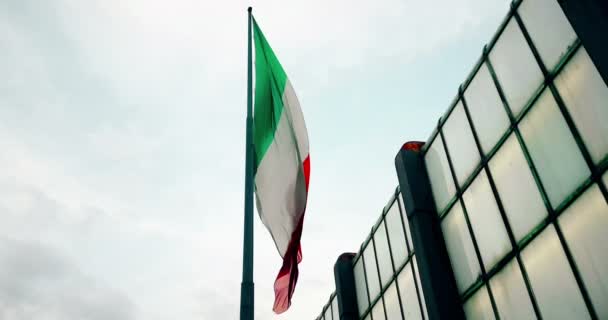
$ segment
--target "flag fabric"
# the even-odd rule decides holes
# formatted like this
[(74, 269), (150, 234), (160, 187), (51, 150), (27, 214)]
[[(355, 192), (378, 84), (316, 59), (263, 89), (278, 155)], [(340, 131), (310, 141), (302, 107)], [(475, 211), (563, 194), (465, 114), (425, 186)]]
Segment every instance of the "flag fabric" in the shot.
[(298, 276), (298, 264), (302, 259), (300, 243), (308, 194), (310, 167), (308, 136), (302, 112), (296, 95), (286, 74), (255, 20), (253, 20), (253, 29), (255, 48), (255, 105), (253, 123), (254, 161), (254, 180), (257, 210), (264, 224), (270, 233), (280, 254), (284, 260), (274, 284), (275, 296), (273, 311), (280, 314), (289, 308)]

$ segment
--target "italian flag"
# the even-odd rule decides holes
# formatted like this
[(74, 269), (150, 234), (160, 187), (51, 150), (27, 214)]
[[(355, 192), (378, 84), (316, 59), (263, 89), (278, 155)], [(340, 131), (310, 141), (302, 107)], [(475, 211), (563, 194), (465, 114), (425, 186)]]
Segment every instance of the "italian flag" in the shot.
[(257, 209), (262, 221), (269, 231), (283, 260), (283, 264), (274, 283), (275, 297), (273, 312), (282, 313), (289, 308), (298, 276), (298, 264), (302, 259), (300, 242), (308, 194), (310, 167), (308, 136), (302, 112), (297, 97), (285, 72), (254, 19), (253, 21), (255, 52), (255, 106), (253, 124), (254, 158), (254, 179)]

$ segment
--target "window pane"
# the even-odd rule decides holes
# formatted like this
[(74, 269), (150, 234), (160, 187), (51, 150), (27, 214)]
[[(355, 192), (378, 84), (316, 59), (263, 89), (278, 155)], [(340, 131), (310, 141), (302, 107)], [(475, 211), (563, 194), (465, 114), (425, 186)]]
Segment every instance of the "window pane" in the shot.
[(383, 320), (387, 319), (385, 317), (382, 300), (381, 298), (374, 306), (372, 310), (372, 318), (375, 320)]
[(465, 205), (481, 255), (481, 256), (487, 271), (509, 252), (511, 248), (510, 242), (494, 196), (490, 187), (487, 175), (485, 171), (481, 171), (470, 186), (464, 193), (463, 198)]
[(359, 315), (362, 315), (368, 307), (368, 298), (363, 265), (363, 260), (361, 256), (354, 266), (354, 274), (356, 293), (357, 297), (357, 301), (359, 309)]
[(364, 251), (364, 255), (365, 269), (367, 278), (370, 301), (374, 301), (380, 292), (380, 285), (378, 273), (376, 263), (376, 257), (373, 246), (371, 241), (370, 241)]
[(553, 0), (535, 0), (533, 1), (523, 1), (518, 10), (521, 17), (528, 32), (544, 63), (548, 70), (552, 70), (556, 65), (567, 50), (576, 39), (576, 34), (567, 19), (557, 1)]
[(450, 211), (441, 224), (447, 249), (458, 287), (460, 293), (463, 293), (475, 280), (480, 274), (480, 267), (467, 226), (463, 211), (460, 203), (457, 203)]
[(517, 116), (543, 81), (543, 76), (539, 67), (515, 20), (511, 19), (490, 53), (490, 60), (513, 114)]
[(338, 301), (337, 296), (334, 296), (333, 300), (332, 301), (332, 309), (333, 319), (336, 320), (340, 320), (339, 313)]
[(385, 226), (383, 220), (379, 226), (374, 235), (374, 239), (375, 243), (378, 262), (382, 287), (386, 286), (392, 278), (393, 274), (393, 268), (388, 244), (387, 239)]
[(563, 117), (560, 112), (550, 91), (545, 90), (533, 108), (520, 124), (520, 129), (531, 156), (546, 190), (551, 203), (555, 208), (582, 183), (590, 174), (589, 170)]
[(509, 120), (488, 69), (484, 62), (464, 93), (470, 114), (483, 150), (486, 154), (490, 151), (506, 131), (509, 125)]
[(405, 207), (403, 202), (401, 194), (399, 194), (398, 197), (399, 204), (402, 211), (402, 218), (405, 228), (405, 230), (408, 242), (409, 248), (412, 251), (414, 251), (412, 236), (412, 232), (409, 225), (409, 221), (407, 215), (405, 211)]
[(332, 320), (331, 305), (331, 304), (327, 306), (327, 308), (324, 313), (324, 319), (327, 320)]
[(403, 306), (403, 311), (406, 320), (414, 319), (412, 320), (422, 319), (422, 317), (420, 309), (414, 281), (413, 273), (410, 261), (410, 265), (406, 266), (398, 276), (398, 280), (400, 294)]
[[(406, 260), (408, 253), (403, 227), (398, 204), (396, 200), (387, 213), (385, 220), (388, 231), (388, 236), (390, 241), (392, 254), (394, 261), (395, 265), (395, 269), (399, 268)], [(405, 216), (404, 219), (408, 219)]]
[(516, 136), (512, 134), (501, 147), (494, 157), (490, 160), (489, 168), (492, 173), (493, 177), (512, 230), (517, 241), (521, 240), (527, 234), (546, 217), (547, 212), (542, 199), (538, 188), (535, 182)]
[(394, 320), (402, 319), (400, 305), (397, 291), (396, 282), (392, 282), (391, 284), (383, 296), (385, 304), (386, 312), (387, 319), (391, 320), (396, 319)]
[(471, 174), (480, 160), (480, 156), (475, 143), (470, 126), (466, 117), (464, 109), (460, 101), (450, 115), (443, 128), (444, 135), (449, 153), (452, 161), (458, 182), (461, 186)]
[(527, 271), (530, 282), (543, 318), (548, 319), (589, 319), (588, 312), (562, 247), (559, 241), (553, 225), (549, 225), (522, 253), (523, 261)]
[(582, 277), (600, 319), (608, 318), (608, 278), (606, 274), (608, 267), (608, 251), (605, 246), (608, 241), (608, 206), (598, 187), (594, 185), (588, 190), (560, 216), (559, 221), (562, 230)]
[(425, 319), (429, 319), (427, 311), (426, 306), (424, 295), (422, 289), (420, 277), (418, 270), (417, 260), (415, 256), (413, 258), (412, 265), (411, 263), (414, 273), (414, 274), (418, 289), (418, 294), (420, 302), (422, 306), (422, 311), (424, 315)]
[(443, 144), (441, 136), (438, 134), (425, 155), (425, 162), (431, 185), (434, 199), (438, 212), (440, 214), (456, 192)]
[(478, 320), (495, 319), (494, 313), (492, 307), (490, 298), (486, 286), (479, 288), (475, 294), (468, 299), (464, 305), (464, 311), (468, 320)]
[(535, 315), (533, 307), (525, 285), (522, 273), (516, 259), (513, 259), (496, 275), (491, 279), (490, 284), (501, 319), (534, 319)]
[(566, 66), (556, 78), (555, 83), (561, 96), (583, 139), (595, 163), (598, 163), (608, 155), (608, 120), (608, 109), (607, 105), (608, 97), (608, 88), (601, 77), (587, 53), (585, 49), (581, 47)]

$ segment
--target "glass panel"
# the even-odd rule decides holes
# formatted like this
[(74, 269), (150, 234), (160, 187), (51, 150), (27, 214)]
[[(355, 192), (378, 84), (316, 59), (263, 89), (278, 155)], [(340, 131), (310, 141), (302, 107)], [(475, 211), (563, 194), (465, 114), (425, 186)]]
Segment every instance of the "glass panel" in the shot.
[(388, 244), (387, 239), (386, 230), (384, 225), (384, 221), (382, 221), (379, 226), (374, 235), (374, 240), (376, 248), (376, 252), (377, 256), (380, 273), (381, 283), (382, 281), (382, 287), (384, 287), (389, 283), (392, 278), (393, 274), (393, 268)]
[(595, 308), (600, 319), (608, 318), (608, 278), (606, 274), (608, 267), (608, 251), (605, 246), (608, 241), (608, 206), (597, 185), (594, 185), (587, 191), (559, 217), (559, 222), (571, 252), (574, 258)]
[(546, 319), (588, 319), (589, 315), (570, 267), (553, 225), (549, 225), (530, 245), (523, 250), (522, 256), (525, 267), (542, 316)]
[(402, 211), (402, 217), (405, 228), (406, 236), (407, 236), (409, 249), (414, 252), (414, 249), (412, 237), (412, 233), (410, 228), (408, 219), (407, 214), (405, 211), (405, 207), (403, 202), (402, 199), (401, 193), (399, 193), (398, 198), (399, 204)]
[(509, 252), (511, 248), (510, 242), (494, 196), (490, 187), (487, 175), (485, 171), (481, 171), (470, 186), (464, 193), (463, 198), (465, 205), (481, 255), (481, 256), (487, 271)]
[(393, 281), (386, 291), (383, 296), (386, 310), (387, 319), (392, 320), (402, 319), (400, 305), (397, 291), (396, 282)]
[(371, 314), (372, 313), (368, 314), (365, 318), (365, 320), (371, 320)]
[(331, 305), (328, 305), (328, 306), (324, 313), (324, 319), (327, 320), (332, 320)]
[(372, 318), (375, 320), (383, 320), (387, 319), (385, 317), (382, 300), (381, 298), (374, 306), (372, 310)]
[(443, 128), (444, 135), (448, 149), (456, 175), (458, 183), (462, 185), (471, 174), (480, 160), (480, 156), (475, 143), (470, 126), (466, 117), (464, 109), (460, 101), (450, 115)]
[(370, 297), (370, 301), (374, 300), (380, 292), (380, 285), (377, 266), (376, 265), (376, 257), (373, 246), (371, 241), (370, 241), (364, 251), (364, 256), (365, 268), (367, 279), (369, 293)]
[(535, 315), (533, 307), (527, 290), (524, 281), (523, 276), (516, 259), (513, 259), (496, 275), (490, 280), (490, 284), (501, 319), (534, 319)]
[(422, 289), (420, 277), (418, 270), (417, 260), (415, 256), (413, 258), (412, 266), (414, 273), (414, 274), (418, 289), (418, 295), (424, 316), (425, 319), (429, 319), (427, 311), (426, 306), (424, 295)]
[(436, 206), (438, 213), (441, 213), (455, 193), (455, 188), (443, 144), (441, 136), (438, 134), (425, 155), (425, 162), (429, 177)]
[(550, 91), (545, 90), (533, 108), (520, 124), (520, 129), (534, 163), (548, 195), (551, 204), (555, 207), (569, 195), (589, 176), (590, 172), (563, 117), (560, 112)]
[(535, 0), (533, 1), (523, 1), (518, 10), (519, 13), (529, 34), (543, 61), (548, 70), (552, 70), (567, 51), (568, 47), (576, 40), (576, 34), (567, 19), (557, 1), (553, 0)]
[(473, 245), (461, 205), (458, 202), (450, 211), (441, 224), (442, 229), (447, 249), (460, 293), (463, 293), (475, 280), (480, 274), (480, 267)]
[(392, 254), (394, 261), (395, 265), (395, 269), (399, 268), (406, 260), (408, 254), (402, 221), (401, 220), (399, 208), (397, 201), (395, 201), (389, 210), (386, 215), (385, 221), (388, 231), (388, 236), (390, 241)]
[(538, 65), (515, 20), (511, 19), (504, 30), (491, 52), (489, 57), (496, 74), (513, 114), (517, 116), (543, 81), (543, 75)]
[(587, 53), (585, 48), (581, 47), (563, 70), (556, 78), (555, 84), (589, 151), (593, 160), (597, 164), (608, 155), (608, 120), (608, 109), (607, 105), (608, 97), (608, 88), (601, 77)]
[(339, 315), (339, 311), (337, 295), (336, 297), (335, 295), (332, 301), (332, 310), (333, 318), (334, 320), (338, 320), (340, 319)]
[(506, 113), (503, 104), (486, 65), (484, 62), (464, 93), (470, 114), (476, 130), (483, 151), (486, 155), (490, 151), (506, 131), (509, 125), (509, 119)]
[(535, 182), (516, 136), (512, 134), (501, 147), (494, 157), (489, 161), (489, 168), (492, 174), (504, 208), (514, 235), (517, 242), (525, 236), (548, 215), (538, 188)]
[(368, 298), (365, 277), (362, 259), (362, 257), (360, 257), (354, 266), (354, 272), (355, 286), (357, 298), (357, 301), (359, 309), (359, 315), (361, 315), (365, 312), (368, 307), (369, 301), (368, 303)]
[(468, 320), (478, 320), (495, 319), (494, 313), (492, 307), (490, 298), (486, 287), (483, 286), (472, 296), (468, 299), (464, 305), (464, 311)]
[(410, 264), (402, 270), (397, 279), (405, 318), (407, 320), (413, 319), (414, 320), (418, 319), (422, 320), (422, 315), (420, 309), (414, 281), (413, 272)]

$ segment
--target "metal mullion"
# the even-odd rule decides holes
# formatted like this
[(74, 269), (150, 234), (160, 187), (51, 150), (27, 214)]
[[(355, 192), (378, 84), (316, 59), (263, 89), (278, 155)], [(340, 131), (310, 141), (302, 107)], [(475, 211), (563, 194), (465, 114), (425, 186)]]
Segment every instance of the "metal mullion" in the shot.
[[(441, 136), (446, 155), (452, 176), (454, 180), (457, 192), (458, 200), (462, 208), (464, 217), (472, 240), (475, 252), (480, 266), (481, 274), (482, 279), (487, 279), (486, 271), (482, 261), (479, 247), (469, 219), (467, 210), (462, 197), (462, 192), (457, 182), (455, 171), (453, 166), (448, 148), (445, 139), (441, 126), (439, 129), (439, 133)], [(493, 310), (496, 316), (498, 317), (497, 309), (493, 295), (490, 294), (490, 297)]]
[[(396, 195), (395, 200), (397, 203), (402, 229), (404, 231), (404, 235), (406, 243), (406, 246), (408, 250), (408, 254), (414, 251), (413, 244), (414, 243), (410, 244), (408, 238), (408, 234), (407, 232), (411, 230), (406, 230), (405, 226), (404, 215), (406, 220), (407, 218), (407, 213), (405, 212), (405, 208), (401, 208), (401, 201), (399, 201), (399, 196), (401, 195), (401, 191), (399, 191)], [(409, 225), (409, 220), (408, 222), (408, 227)], [(413, 242), (413, 237), (412, 240)]]
[[(589, 152), (562, 99), (554, 85), (552, 74), (549, 73), (540, 56), (538, 51), (525, 27), (521, 18), (515, 10), (514, 16), (521, 31), (539, 66), (545, 78), (545, 82), (550, 89), (555, 99), (559, 109), (566, 122), (569, 129), (574, 138), (579, 149), (591, 173), (592, 179), (597, 182), (598, 178), (598, 173)], [(556, 215), (553, 223), (558, 237), (573, 273), (582, 295), (583, 299), (592, 319), (597, 319), (598, 317), (587, 289), (582, 279), (574, 258), (571, 253), (568, 245), (565, 240), (561, 228), (557, 222), (557, 217), (555, 211), (551, 209), (550, 214)]]
[[(384, 287), (382, 284), (382, 278), (379, 269), (379, 265), (377, 252), (375, 242), (375, 232), (376, 232), (378, 228), (374, 228), (376, 230), (372, 229), (371, 240), (373, 247), (374, 252), (376, 269), (378, 276), (380, 291), (378, 298), (379, 299), (375, 299), (375, 304), (379, 302), (379, 300), (381, 300), (383, 309), (384, 310), (385, 320), (386, 318), (386, 311), (383, 299), (382, 298), (385, 291)], [(370, 309), (371, 311), (372, 307), (370, 304)], [(381, 220), (380, 223), (383, 223), (383, 220)], [(378, 320), (380, 319), (376, 319), (374, 320)], [(373, 314), (372, 317), (373, 319)]]
[(371, 311), (371, 300), (369, 288), (369, 285), (367, 277), (367, 272), (365, 263), (364, 254), (365, 247), (362, 247), (361, 252), (360, 258), (363, 268), (363, 273), (365, 281), (365, 288), (367, 295), (368, 305), (366, 309), (362, 314), (361, 316), (363, 317), (368, 313)]
[(440, 221), (444, 221), (443, 220), (447, 214), (453, 207), (458, 201), (458, 195), (456, 194), (448, 203), (445, 207), (443, 211), (439, 214), (438, 213), (439, 219)]
[[(507, 232), (512, 249), (509, 251), (512, 251), (523, 275), (524, 281), (536, 315), (538, 319), (542, 319), (538, 305), (530, 283), (518, 249), (517, 242), (514, 235), (500, 196), (494, 181), (493, 176), (489, 168), (489, 160), (484, 153), (474, 124), (466, 102), (462, 88), (459, 91), (463, 107), (480, 156), (482, 165), (484, 168), (494, 197), (503, 223)], [(488, 291), (492, 299), (493, 297), (492, 291), (489, 285), (490, 276), (487, 280)], [(504, 144), (505, 139), (498, 148), (494, 149), (497, 152)], [(513, 259), (510, 257), (505, 263), (505, 267)], [(494, 313), (498, 313), (497, 308)], [(509, 132), (511, 128), (506, 130)]]
[(426, 320), (426, 318), (424, 310), (425, 306), (423, 304), (421, 297), (424, 297), (424, 293), (422, 292), (422, 288), (419, 288), (418, 282), (418, 278), (414, 268), (415, 268), (413, 258), (411, 260), (411, 270), (415, 288), (419, 307), (420, 313), (422, 317), (423, 320)]
[[(394, 261), (389, 232), (386, 221), (386, 216), (393, 206), (397, 205), (399, 211), (399, 202), (396, 196), (393, 203), (389, 208), (383, 218), (383, 224), (385, 228), (386, 236), (388, 244), (390, 259), (393, 272), (392, 279), (388, 281), (386, 288), (387, 291), (390, 286), (394, 280), (397, 291), (397, 295), (400, 308), (401, 314), (402, 319), (406, 318), (405, 317), (403, 310), (401, 298), (400, 293), (399, 286), (396, 280), (397, 275), (396, 270), (395, 261)], [(405, 235), (406, 247), (407, 245), (407, 235)], [(386, 305), (385, 307), (385, 316), (386, 314)], [(403, 221), (402, 224), (403, 227)], [(409, 253), (409, 247), (408, 250)]]

